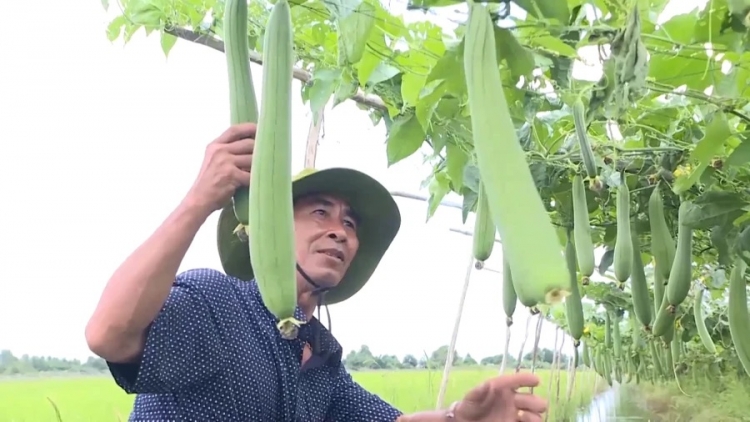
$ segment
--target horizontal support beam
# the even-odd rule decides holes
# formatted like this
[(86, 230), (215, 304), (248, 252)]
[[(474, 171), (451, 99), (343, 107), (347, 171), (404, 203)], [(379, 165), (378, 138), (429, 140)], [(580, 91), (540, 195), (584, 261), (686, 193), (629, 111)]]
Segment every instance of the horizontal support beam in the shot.
[[(217, 38), (207, 34), (203, 34), (184, 28), (174, 27), (172, 28), (165, 28), (163, 32), (185, 40), (198, 44), (206, 46), (217, 51), (224, 52), (224, 42)], [(381, 98), (375, 95), (365, 94), (360, 88), (351, 98), (354, 101), (363, 105), (383, 111), (387, 111), (387, 107)], [(313, 75), (309, 72), (303, 69), (295, 67), (293, 70), (293, 77), (305, 84), (313, 79)], [(263, 66), (262, 54), (252, 50), (248, 52), (250, 62)]]
[[(425, 202), (429, 202), (429, 197), (422, 195), (399, 191), (390, 191), (391, 195), (397, 197), (401, 197), (420, 201)], [(443, 206), (458, 209), (463, 209), (462, 205), (456, 202), (444, 200), (440, 202), (440, 206)]]
[[(468, 230), (456, 228), (450, 228), (450, 231), (454, 232), (468, 236), (473, 236), (473, 232), (468, 231)], [(494, 243), (497, 243), (502, 244), (502, 242), (500, 238), (495, 238)]]

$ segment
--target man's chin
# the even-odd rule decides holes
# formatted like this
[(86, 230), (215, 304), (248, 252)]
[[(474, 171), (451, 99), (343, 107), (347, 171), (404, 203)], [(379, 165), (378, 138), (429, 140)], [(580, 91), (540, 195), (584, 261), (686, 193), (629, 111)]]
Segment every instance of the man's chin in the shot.
[(342, 275), (335, 271), (325, 270), (320, 270), (307, 273), (308, 275), (317, 286), (323, 288), (327, 288), (329, 289), (337, 286), (340, 282), (342, 278)]

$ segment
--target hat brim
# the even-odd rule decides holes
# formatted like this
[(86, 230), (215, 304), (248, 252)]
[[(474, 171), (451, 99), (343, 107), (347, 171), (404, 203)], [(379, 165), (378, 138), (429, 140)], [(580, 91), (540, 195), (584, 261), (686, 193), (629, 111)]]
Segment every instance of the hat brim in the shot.
[[(361, 219), (357, 229), (359, 248), (345, 275), (338, 285), (325, 294), (323, 303), (329, 305), (344, 301), (354, 295), (367, 283), (398, 232), (401, 221), (399, 209), (393, 198), (384, 186), (370, 176), (356, 170), (344, 168), (331, 168), (315, 171), (307, 170), (292, 183), (293, 198), (314, 194), (328, 194), (337, 196), (346, 201)], [(217, 228), (218, 251), (222, 266), (226, 274), (246, 281), (253, 280), (254, 274), (250, 260), (248, 242), (240, 238), (235, 232), (239, 223), (234, 214), (233, 208), (230, 204), (221, 211)]]

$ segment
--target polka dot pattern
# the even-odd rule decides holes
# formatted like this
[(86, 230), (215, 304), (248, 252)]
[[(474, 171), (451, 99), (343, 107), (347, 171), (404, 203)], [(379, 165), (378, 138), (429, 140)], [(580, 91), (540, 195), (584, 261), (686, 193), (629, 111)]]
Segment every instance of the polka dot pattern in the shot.
[[(119, 364), (108, 362), (109, 369), (117, 384), (129, 394), (137, 394), (129, 422), (207, 422), (261, 421), (284, 422), (394, 422), (402, 413), (377, 396), (366, 391), (353, 380), (341, 362), (342, 348), (328, 330), (314, 318), (302, 326), (297, 340), (289, 341), (280, 338), (274, 318), (263, 303), (256, 283), (242, 281), (211, 269), (194, 269), (178, 275), (163, 309), (150, 327), (143, 356), (137, 364)], [(315, 333), (320, 330), (320, 350), (313, 350), (313, 355), (304, 366), (300, 365), (304, 343), (314, 344)], [(306, 318), (298, 307), (295, 315), (300, 321)]]

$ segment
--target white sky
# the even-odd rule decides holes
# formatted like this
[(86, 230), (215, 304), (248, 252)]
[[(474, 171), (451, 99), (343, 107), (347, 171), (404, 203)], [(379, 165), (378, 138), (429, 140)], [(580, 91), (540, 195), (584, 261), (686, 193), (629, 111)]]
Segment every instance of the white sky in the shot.
[[(0, 205), (0, 305), (0, 349), (10, 348), (14, 353), (84, 358), (90, 355), (83, 337), (84, 326), (107, 279), (120, 262), (156, 228), (181, 199), (197, 175), (205, 145), (227, 127), (229, 118), (225, 62), (220, 53), (180, 40), (166, 59), (161, 50), (157, 35), (146, 38), (142, 31), (127, 45), (109, 43), (104, 31), (112, 15), (103, 11), (99, 1), (65, 2), (48, 0), (40, 2), (3, 2), (3, 15), (17, 17), (4, 20), (0, 33)], [(403, 219), (401, 231), (369, 284), (353, 299), (331, 307), (333, 331), (347, 352), (367, 343), (375, 354), (420, 355), (449, 342), (471, 245), (471, 238), (448, 230), (461, 227), (460, 209), (441, 208), (427, 224), (425, 202), (397, 198)], [(325, 138), (319, 143), (317, 167), (349, 166), (371, 174), (392, 190), (418, 192), (420, 182), (429, 171), (419, 154), (390, 168), (386, 167), (384, 126), (373, 127), (366, 114), (349, 101), (326, 113)], [(471, 280), (457, 346), (458, 352), (481, 357), (502, 353), (505, 330), (500, 273), (475, 270)], [(220, 269), (215, 243), (215, 214), (198, 234), (180, 269), (208, 267)], [(307, 107), (294, 95), (294, 171), (301, 169), (310, 116)], [(519, 349), (527, 312), (519, 303), (511, 351)], [(543, 330), (541, 346), (554, 345), (554, 326)], [(487, 266), (500, 270), (501, 252), (498, 244)], [(681, 0), (681, 13), (706, 0)], [(260, 95), (261, 68), (253, 66), (254, 78)], [(581, 67), (577, 73), (588, 79), (598, 75)], [(463, 229), (471, 230), (473, 215)], [(392, 5), (400, 12), (404, 6)]]

